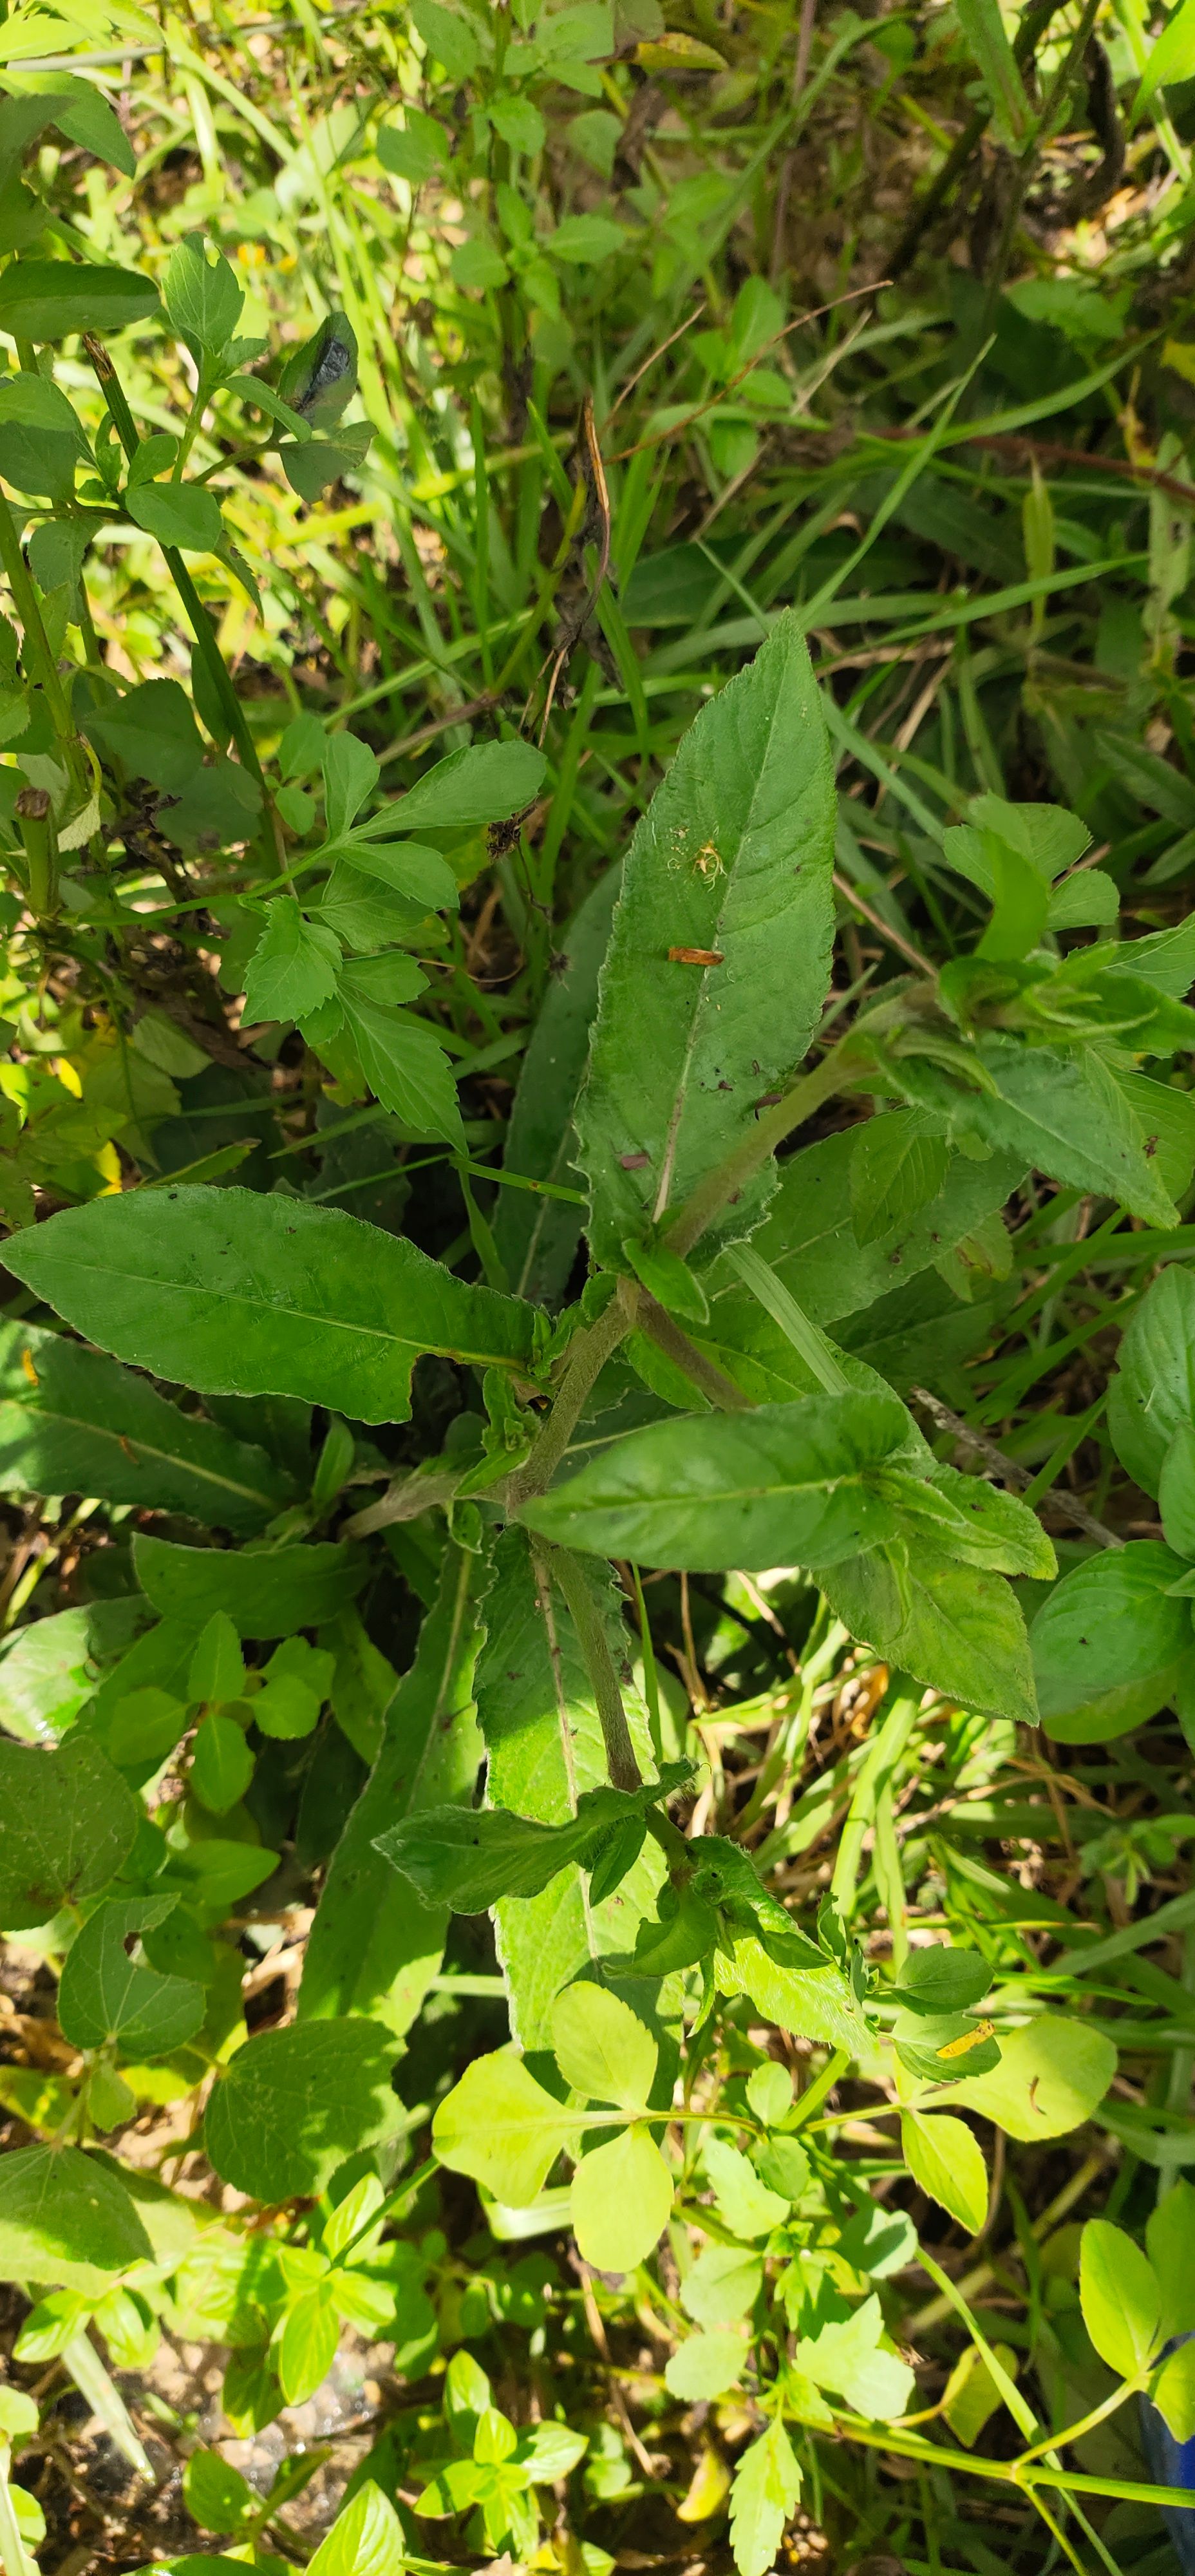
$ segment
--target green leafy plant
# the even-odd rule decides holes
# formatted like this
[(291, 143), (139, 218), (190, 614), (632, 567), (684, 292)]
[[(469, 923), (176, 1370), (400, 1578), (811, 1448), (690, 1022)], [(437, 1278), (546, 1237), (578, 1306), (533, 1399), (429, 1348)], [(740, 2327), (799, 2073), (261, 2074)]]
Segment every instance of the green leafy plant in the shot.
[[(416, 0), (402, 19), (207, 30), (97, 5), (67, 22), (19, 3), (0, 44), (0, 527), (0, 847), (6, 1061), (0, 1079), (0, 1480), (12, 1549), (0, 1582), (0, 1920), (16, 1962), (0, 2079), (8, 2119), (0, 2267), (19, 2317), (0, 2415), (0, 2560), (24, 2576), (47, 2535), (33, 2464), (61, 2456), (69, 2385), (148, 2492), (169, 2439), (190, 2523), (250, 2564), (388, 2576), (474, 2558), (610, 2576), (632, 2506), (727, 2536), (739, 2576), (767, 2576), (801, 2512), (838, 2553), (988, 2567), (983, 2498), (998, 2485), (1017, 2564), (1130, 2567), (1176, 2496), (1134, 2451), (1136, 2417), (1192, 2434), (1186, 1784), (1195, 1718), (1195, 1316), (1188, 1312), (1195, 769), (1189, 702), (1189, 180), (1182, 7), (1153, 44), (1140, 11), (960, 8), (946, 20), (723, 9)], [(314, 2551), (309, 2450), (258, 2489), (153, 2379), (163, 2339), (221, 2350), (223, 2422), (245, 2441), (316, 2399), (346, 2351), (389, 2345), (384, 2416)], [(852, 141), (863, 102), (871, 154), (938, 152), (896, 231)], [(142, 2521), (127, 2558), (199, 2568)], [(1147, 191), (1091, 241), (1126, 172)], [(798, 277), (793, 206), (820, 243)]]

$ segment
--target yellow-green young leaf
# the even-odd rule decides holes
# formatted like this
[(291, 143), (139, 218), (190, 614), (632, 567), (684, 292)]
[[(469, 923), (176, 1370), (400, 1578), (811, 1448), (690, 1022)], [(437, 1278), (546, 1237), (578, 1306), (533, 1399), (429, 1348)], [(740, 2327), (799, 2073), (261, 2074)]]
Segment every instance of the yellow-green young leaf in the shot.
[(1195, 2436), (1195, 2341), (1180, 2346), (1165, 2362), (1151, 2392), (1154, 2403), (1177, 2443), (1186, 2444)]
[[(676, 1208), (753, 1130), (760, 1096), (788, 1084), (804, 1057), (826, 993), (833, 926), (832, 890), (835, 796), (825, 726), (799, 618), (786, 615), (746, 671), (731, 679), (693, 724), (632, 843), (601, 986), (588, 1083), (577, 1110), (580, 1158), (592, 1191), (591, 1247), (598, 1260), (623, 1269), (625, 1238), (640, 1240), (663, 1208)], [(721, 1224), (732, 1240), (751, 1232), (774, 1176), (750, 1180)]]
[(987, 2210), (989, 2191), (987, 2170), (978, 2142), (963, 2120), (939, 2114), (928, 2117), (907, 2111), (901, 2121), (902, 2150), (912, 2178), (974, 2236), (983, 2225)]
[(1162, 2331), (1165, 2338), (1195, 2330), (1195, 2186), (1183, 2179), (1174, 2182), (1151, 2214), (1146, 2227), (1147, 2250), (1162, 2293)]
[(892, 2420), (907, 2409), (914, 2385), (913, 2371), (885, 2341), (879, 2296), (874, 2293), (846, 2321), (828, 2323), (814, 2336), (800, 2340), (794, 2357), (797, 2370), (818, 2387), (837, 2393), (858, 2413), (873, 2420)]
[(298, 2298), (287, 2315), (278, 2346), (277, 2363), (279, 2380), (288, 2405), (304, 2403), (322, 2383), (334, 2361), (339, 2337), (339, 2323), (329, 2292), (322, 2284)]
[(789, 2202), (765, 2186), (746, 2156), (725, 2140), (713, 2136), (706, 2141), (702, 2159), (708, 2179), (713, 2186), (719, 2212), (734, 2236), (749, 2240), (763, 2236), (789, 2216)]
[(671, 2394), (689, 2404), (714, 2400), (738, 2384), (748, 2359), (748, 2345), (744, 2335), (723, 2328), (695, 2333), (679, 2345), (670, 2357), (665, 2370), (666, 2384)]
[(186, 2465), (183, 2480), (184, 2497), (191, 2516), (204, 2529), (218, 2533), (232, 2533), (251, 2518), (260, 2505), (260, 2500), (237, 2469), (212, 2450), (201, 2448), (192, 2454)]
[(738, 2459), (730, 2501), (731, 2544), (738, 2576), (765, 2576), (775, 2563), (784, 2527), (797, 2505), (801, 2493), (802, 2473), (779, 2415)]
[(1106, 2220), (1093, 2219), (1084, 2226), (1080, 2250), (1080, 2302), (1088, 2334), (1100, 2358), (1124, 2378), (1131, 2378), (1144, 2368), (1159, 2342), (1161, 2326), (1161, 2291), (1149, 2259), (1127, 2233)]
[(575, 2091), (592, 2101), (615, 2104), (631, 2112), (646, 2108), (659, 2057), (656, 2043), (638, 2017), (615, 1996), (592, 1983), (574, 1984), (557, 1997), (552, 2013), (553, 2049), (563, 2077)]
[(1020, 2028), (1000, 2034), (1001, 2062), (987, 2074), (964, 2080), (952, 2087), (951, 2102), (980, 2112), (1013, 2137), (1025, 2140), (1050, 2138), (1068, 2133), (1088, 2119), (1102, 2100), (1116, 2070), (1117, 2052), (1106, 2035), (1083, 2022), (1048, 2012)]
[(689, 2316), (702, 2328), (716, 2329), (737, 2323), (753, 2306), (763, 2282), (763, 2258), (742, 2246), (711, 2243), (704, 2246), (681, 2283), (681, 2302)]
[[(987, 2423), (1003, 2403), (1002, 2394), (983, 2357), (975, 2346), (968, 2346), (948, 2380), (942, 2403), (943, 2411), (957, 2439), (967, 2448), (972, 2448)], [(1015, 2380), (1019, 2366), (1017, 2356), (1008, 2345), (996, 2344), (991, 2349), (1008, 2376)]]
[(377, 2484), (368, 2480), (346, 2506), (308, 2564), (308, 2576), (401, 2576), (406, 2563), (406, 2545), (396, 2511)]
[(93, 1199), (7, 1241), (5, 1264), (91, 1339), (128, 1361), (207, 1393), (299, 1395), (364, 1423), (408, 1419), (411, 1368), (422, 1351), (482, 1365), (527, 1366), (536, 1338), (532, 1308), (486, 1288), (466, 1285), (410, 1243), (334, 1210), (257, 1192), (174, 1185)]
[(1135, 116), (1161, 86), (1180, 84), (1195, 75), (1195, 0), (1178, 0), (1160, 36), (1150, 49), (1134, 109)]
[(579, 2251), (597, 2270), (623, 2274), (635, 2269), (651, 2251), (667, 2223), (673, 2202), (673, 2178), (647, 2127), (637, 2125), (583, 2157), (574, 2172), (571, 2195), (571, 2217)]
[(537, 2196), (558, 2154), (576, 2140), (580, 2114), (564, 2106), (538, 2084), (518, 2057), (504, 2051), (473, 2060), (456, 2086), (438, 2107), (432, 2125), (432, 2145), (440, 2162), (472, 2177), (510, 2208), (526, 2208)]

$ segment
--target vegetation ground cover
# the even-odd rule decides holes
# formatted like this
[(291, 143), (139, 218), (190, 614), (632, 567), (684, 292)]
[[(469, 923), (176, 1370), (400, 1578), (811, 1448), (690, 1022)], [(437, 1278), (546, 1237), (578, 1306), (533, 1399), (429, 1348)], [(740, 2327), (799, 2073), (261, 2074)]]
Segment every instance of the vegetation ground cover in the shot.
[(4, 850), (0, 1388), (0, 2111), (0, 2558), (8, 2576), (244, 2564), (352, 2576), (455, 2568), (939, 2571), (1189, 2567), (1195, 2427), (1195, 1901), (1190, 1888), (1195, 1510), (1192, 609), (1195, 9), (1111, 0), (820, 10), (813, 0), (410, 0), (409, 8), (149, 13), (113, 0), (13, 0), (0, 24), (0, 836)]

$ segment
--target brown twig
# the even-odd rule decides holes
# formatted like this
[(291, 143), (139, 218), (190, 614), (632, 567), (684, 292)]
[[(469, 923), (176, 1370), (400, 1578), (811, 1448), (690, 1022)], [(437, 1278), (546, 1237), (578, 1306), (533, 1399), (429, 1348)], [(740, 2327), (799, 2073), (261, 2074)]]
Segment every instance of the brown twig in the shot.
[[(1134, 482), (1143, 482), (1189, 504), (1195, 504), (1195, 486), (1158, 468), (1096, 454), (1058, 442), (1033, 440), (1014, 433), (967, 433), (966, 443), (1023, 457), (1026, 462), (1072, 464)], [(916, 429), (905, 426), (868, 431), (867, 436), (898, 443), (922, 435)]]
[(833, 873), (833, 884), (843, 897), (878, 934), (928, 979), (933, 979), (935, 970), (929, 961), (901, 934), (884, 921), (840, 872), (836, 869)]
[[(1016, 1491), (1022, 1491), (1032, 1483), (1032, 1477), (996, 1445), (974, 1429), (930, 1392), (920, 1387), (910, 1389), (915, 1402), (925, 1410), (940, 1430), (947, 1432), (984, 1461), (1002, 1481)], [(1126, 1542), (1095, 1517), (1082, 1502), (1062, 1489), (1052, 1487), (1048, 1497), (1058, 1511), (1086, 1534), (1106, 1548), (1121, 1549)]]

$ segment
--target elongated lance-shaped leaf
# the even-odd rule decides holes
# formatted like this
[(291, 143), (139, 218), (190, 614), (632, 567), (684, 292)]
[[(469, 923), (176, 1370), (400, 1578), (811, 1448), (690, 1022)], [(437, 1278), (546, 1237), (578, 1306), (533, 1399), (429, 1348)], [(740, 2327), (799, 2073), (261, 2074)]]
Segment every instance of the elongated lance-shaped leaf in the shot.
[[(602, 1263), (624, 1268), (623, 1240), (641, 1237), (653, 1217), (675, 1208), (751, 1133), (760, 1099), (787, 1087), (807, 1051), (827, 990), (833, 926), (832, 884), (835, 796), (826, 732), (804, 639), (795, 616), (783, 617), (747, 672), (737, 676), (697, 718), (633, 840), (603, 975), (588, 1082), (578, 1107), (579, 1157), (592, 1192), (591, 1245)], [(772, 1167), (743, 1190), (704, 1240), (707, 1246), (751, 1232), (767, 1199)]]
[(501, 1809), (473, 1810), (458, 1806), (428, 1808), (389, 1827), (375, 1845), (429, 1903), (446, 1905), (455, 1913), (474, 1914), (489, 1910), (507, 1897), (523, 1900), (534, 1897), (571, 1864), (591, 1869), (603, 1845), (646, 1811), (656, 1798), (680, 1786), (690, 1775), (686, 1764), (667, 1766), (661, 1780), (627, 1793), (605, 1785), (582, 1793), (574, 1816), (553, 1827)]
[[(511, 1171), (552, 1183), (575, 1184), (573, 1165), (576, 1147), (573, 1113), (587, 1055), (600, 967), (609, 943), (611, 919), (622, 875), (616, 865), (600, 879), (561, 938), (555, 969), (523, 1062), (507, 1135), (504, 1160)], [(511, 1187), (500, 1190), (492, 1222), (495, 1240), (511, 1286), (519, 1293), (554, 1303), (564, 1296), (583, 1219), (579, 1205)]]
[[(753, 1245), (815, 1323), (828, 1324), (864, 1308), (924, 1270), (1006, 1204), (1023, 1177), (1026, 1155), (994, 1154), (981, 1163), (952, 1152), (941, 1188), (928, 1202), (894, 1223), (888, 1234), (858, 1244), (852, 1226), (851, 1166), (860, 1131), (854, 1126), (817, 1141), (782, 1164), (778, 1186)], [(753, 1349), (762, 1336), (755, 1303), (726, 1259), (707, 1280), (712, 1306), (711, 1338), (733, 1346), (740, 1317), (750, 1316)], [(873, 1116), (863, 1133), (879, 1137), (896, 1124), (901, 1112)]]
[(473, 1669), (479, 1638), (477, 1557), (451, 1546), (445, 1556), (437, 1598), (424, 1621), (414, 1665), (397, 1687), (383, 1717), (383, 1741), (369, 1779), (356, 1802), (332, 1859), (307, 1947), (298, 2003), (299, 2020), (327, 2020), (350, 2014), (372, 2016), (401, 2037), (415, 2020), (442, 1956), (449, 1912), (447, 1899), (434, 1900), (391, 1865), (374, 1841), (384, 1826), (403, 1821), (416, 1827), (424, 1811), (458, 1801), (467, 1815), (482, 1753), (472, 1700)]
[[(493, 1803), (546, 1826), (565, 1828), (584, 1794), (602, 1788), (609, 1776), (593, 1684), (564, 1597), (532, 1560), (524, 1533), (510, 1528), (496, 1543), (493, 1584), (486, 1603), (487, 1639), (476, 1676), (478, 1715), (488, 1755), (488, 1794)], [(595, 1905), (576, 1865), (553, 1876), (538, 1896), (504, 1899), (495, 1906), (496, 1941), (507, 1984), (513, 2029), (524, 2048), (551, 2046), (551, 2008), (556, 1996), (598, 1956), (624, 1956), (634, 1950), (639, 1922), (653, 1913), (665, 1866), (657, 1844), (648, 1838), (633, 1865), (610, 1896)], [(628, 1669), (628, 1638), (609, 1572), (590, 1560), (582, 1569), (607, 1632), (635, 1754), (646, 1779), (656, 1770), (645, 1708)]]
[(624, 1555), (646, 1564), (699, 1571), (763, 1568), (783, 1562), (826, 1566), (881, 1542), (891, 1524), (891, 1512), (874, 1487), (880, 1466), (903, 1451), (910, 1437), (906, 1411), (892, 1395), (853, 1392), (840, 1396), (812, 1396), (742, 1414), (680, 1417), (630, 1433), (573, 1476), (523, 1508), (526, 1524), (555, 1540), (588, 1551)]
[(11, 1239), (4, 1249), (7, 1266), (89, 1338), (118, 1356), (206, 1393), (297, 1395), (368, 1423), (409, 1418), (411, 1370), (418, 1355), (432, 1353), (482, 1365), (527, 1366), (536, 1337), (534, 1309), (486, 1288), (467, 1285), (409, 1243), (337, 1211), (247, 1191), (182, 1186), (93, 1199)]
[(295, 1493), (291, 1483), (262, 1450), (172, 1405), (140, 1377), (64, 1336), (18, 1322), (0, 1328), (0, 1489), (35, 1494), (82, 1491), (115, 1503), (175, 1511), (240, 1535), (260, 1530)]

